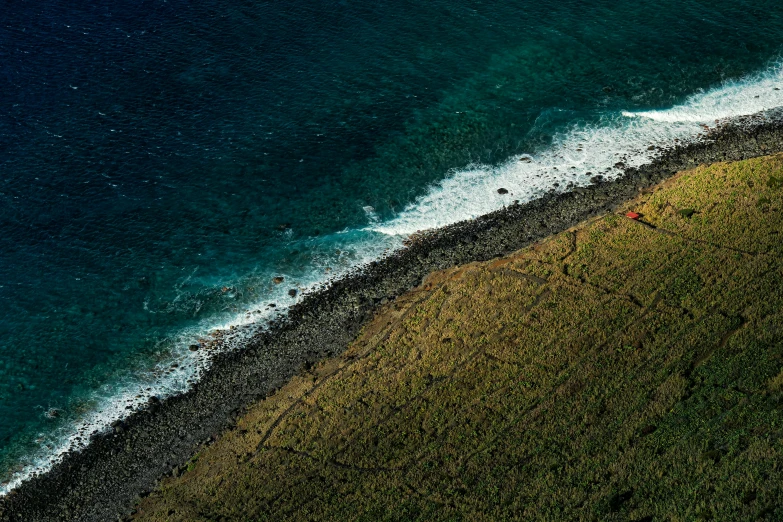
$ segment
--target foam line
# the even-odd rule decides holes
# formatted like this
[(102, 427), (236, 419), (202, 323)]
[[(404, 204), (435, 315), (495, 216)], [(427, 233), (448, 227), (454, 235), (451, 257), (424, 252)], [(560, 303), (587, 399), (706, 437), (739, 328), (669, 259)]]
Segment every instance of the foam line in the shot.
[[(332, 279), (341, 277), (353, 268), (380, 258), (386, 253), (402, 246), (402, 238), (355, 230), (324, 236), (315, 240), (305, 240), (296, 248), (312, 250), (315, 254), (307, 270), (297, 273), (270, 272), (265, 279), (270, 280), (282, 274), (287, 284), (276, 285), (257, 302), (245, 306), (245, 311), (208, 319), (193, 327), (182, 330), (175, 340), (175, 348), (158, 363), (143, 370), (119, 375), (111, 384), (104, 385), (83, 402), (89, 405), (82, 414), (70, 419), (54, 433), (38, 435), (38, 450), (18, 463), (8, 476), (0, 476), (0, 498), (37, 473), (44, 473), (71, 451), (78, 451), (86, 446), (91, 435), (109, 429), (114, 421), (125, 418), (132, 412), (143, 406), (151, 396), (163, 398), (187, 391), (210, 366), (212, 352), (208, 349), (212, 342), (218, 340), (221, 349), (228, 350), (241, 347), (257, 326), (267, 324), (270, 320), (283, 314), (309, 291), (315, 290)], [(367, 209), (368, 220), (371, 224), (377, 218), (371, 209)], [(287, 291), (294, 286), (299, 290), (293, 299)], [(194, 352), (188, 348), (196, 343), (202, 348)], [(267, 306), (270, 301), (278, 304), (273, 309)]]
[[(692, 95), (683, 104), (664, 110), (633, 112), (628, 111), (604, 115), (597, 125), (575, 126), (556, 136), (551, 146), (539, 152), (517, 156), (498, 166), (476, 165), (461, 171), (454, 172), (446, 179), (431, 187), (427, 193), (408, 206), (395, 219), (372, 226), (372, 230), (391, 235), (408, 235), (417, 231), (436, 228), (489, 213), (515, 201), (528, 202), (549, 190), (564, 191), (573, 187), (589, 185), (591, 176), (601, 175), (608, 180), (623, 174), (623, 166), (639, 166), (652, 160), (657, 155), (657, 147), (671, 146), (675, 139), (685, 141), (693, 139), (704, 130), (704, 125), (714, 126), (717, 121), (755, 113), (783, 106), (783, 86), (783, 67), (778, 63), (762, 73), (742, 80), (728, 82), (712, 90)], [(497, 189), (506, 189), (508, 194), (499, 194)]]
[[(476, 165), (452, 173), (394, 218), (381, 223), (371, 207), (364, 208), (368, 219), (367, 228), (334, 234), (302, 246), (316, 253), (309, 267), (297, 274), (284, 274), (286, 279), (305, 291), (314, 289), (358, 266), (380, 258), (390, 250), (401, 247), (403, 239), (414, 232), (439, 227), (485, 214), (517, 201), (527, 202), (550, 190), (562, 191), (589, 184), (592, 176), (601, 175), (608, 180), (621, 175), (623, 166), (638, 166), (653, 160), (659, 147), (671, 146), (675, 140), (691, 140), (704, 130), (702, 125), (714, 125), (717, 120), (746, 115), (783, 106), (783, 82), (783, 70), (779, 62), (762, 73), (742, 80), (728, 82), (714, 89), (692, 95), (683, 104), (663, 110), (605, 114), (597, 125), (573, 125), (555, 137), (551, 146), (539, 152), (517, 156), (497, 166)], [(205, 350), (190, 352), (187, 346), (218, 335), (227, 347), (240, 346), (251, 330), (250, 325), (259, 325), (284, 312), (288, 307), (267, 308), (267, 302), (296, 303), (285, 294), (290, 285), (282, 285), (264, 296), (264, 301), (248, 307), (240, 313), (218, 317), (182, 331), (178, 337), (175, 350), (160, 363), (124, 377), (96, 392), (87, 411), (69, 422), (56, 433), (41, 436), (39, 449), (0, 481), (0, 496), (6, 494), (32, 475), (47, 471), (68, 452), (84, 447), (92, 434), (107, 429), (113, 421), (123, 418), (146, 402), (149, 396), (165, 397), (185, 391), (208, 368), (210, 359)], [(334, 250), (348, 254), (335, 256)], [(497, 193), (502, 187), (507, 193)]]

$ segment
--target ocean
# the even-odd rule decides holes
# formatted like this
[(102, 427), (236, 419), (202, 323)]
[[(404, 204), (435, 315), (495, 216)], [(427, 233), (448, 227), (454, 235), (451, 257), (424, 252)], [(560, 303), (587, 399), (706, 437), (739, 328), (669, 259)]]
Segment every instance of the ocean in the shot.
[(512, 203), (618, 176), (624, 167), (648, 162), (664, 147), (694, 139), (721, 120), (783, 105), (783, 3), (768, 1), (465, 1), (221, 1), (148, 0), (81, 3), (41, 0), (5, 3), (0, 14), (0, 496), (34, 473), (46, 470), (63, 452), (81, 447), (91, 435), (155, 396), (163, 397), (186, 390), (210, 363), (205, 343), (216, 330), (234, 328), (233, 347), (241, 347), (244, 335), (282, 313), (305, 293), (398, 247), (413, 232), (469, 219)]

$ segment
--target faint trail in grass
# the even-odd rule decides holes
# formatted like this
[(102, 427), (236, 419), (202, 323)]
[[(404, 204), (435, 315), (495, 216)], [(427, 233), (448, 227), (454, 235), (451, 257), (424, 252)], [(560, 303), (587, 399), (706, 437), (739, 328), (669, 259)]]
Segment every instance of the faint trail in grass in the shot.
[(344, 358), (345, 364), (341, 366), (332, 372), (320, 378), (316, 384), (281, 413), (267, 430), (258, 445), (256, 450), (253, 455), (256, 456), (274, 431), (296, 406), (301, 405), (305, 399), (311, 395), (332, 378), (341, 373), (356, 362), (364, 358), (375, 348), (387, 340), (389, 336), (400, 323), (406, 319), (419, 303), (429, 297), (428, 293), (425, 294), (413, 302), (401, 317), (384, 329), (385, 332), (383, 337), (377, 344), (372, 344), (363, 352), (358, 357)]
[(629, 218), (625, 218), (658, 233), (673, 237), (676, 237), (688, 243), (694, 243), (712, 247), (717, 249), (726, 250), (754, 257), (765, 255), (777, 255), (769, 252), (749, 251), (729, 246), (698, 239), (685, 236), (682, 234), (666, 229), (658, 227), (650, 223), (640, 220), (634, 220)]
[(379, 467), (367, 468), (344, 463), (331, 459), (321, 459), (307, 452), (299, 450), (286, 446), (265, 445), (263, 449), (281, 451), (310, 459), (320, 465), (334, 467), (354, 471), (372, 473), (385, 472), (404, 471), (404, 468), (393, 468)]

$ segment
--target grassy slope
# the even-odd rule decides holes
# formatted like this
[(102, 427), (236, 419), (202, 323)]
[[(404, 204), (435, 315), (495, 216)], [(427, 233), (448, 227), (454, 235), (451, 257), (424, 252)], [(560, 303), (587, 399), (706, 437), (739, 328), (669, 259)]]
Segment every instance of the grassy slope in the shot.
[[(506, 518), (610, 520), (783, 519), (783, 155), (691, 170), (625, 206), (642, 214), (645, 224), (611, 214), (505, 258), (432, 274), (420, 288), (386, 306), (345, 354), (302, 374), (272, 397), (255, 405), (235, 428), (201, 453), (178, 479), (171, 478), (137, 507), (139, 520), (249, 520), (286, 519), (379, 520), (498, 520)], [(695, 209), (688, 218), (678, 211)]]

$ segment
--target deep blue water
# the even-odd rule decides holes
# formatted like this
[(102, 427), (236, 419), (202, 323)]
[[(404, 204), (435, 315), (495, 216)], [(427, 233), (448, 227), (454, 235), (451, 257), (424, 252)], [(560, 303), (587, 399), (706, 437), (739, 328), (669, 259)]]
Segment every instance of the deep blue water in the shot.
[[(0, 483), (63, 446), (79, 424), (116, 415), (146, 393), (166, 394), (185, 388), (200, 355), (186, 348), (216, 326), (263, 320), (269, 313), (268, 303), (291, 304), (287, 289), (307, 286), (400, 244), (401, 234), (466, 217), (503, 204), (489, 187), (501, 179), (528, 197), (536, 196), (535, 179), (561, 179), (555, 160), (543, 174), (511, 169), (520, 153), (561, 159), (579, 173), (604, 167), (609, 156), (627, 152), (614, 136), (638, 135), (632, 145), (689, 134), (678, 115), (695, 111), (702, 120), (775, 105), (776, 63), (783, 41), (783, 4), (773, 1), (554, 1), (242, 1), (126, 0), (90, 2), (20, 1), (0, 6)], [(557, 152), (565, 142), (595, 155), (577, 160)], [(653, 110), (638, 124), (626, 114)], [(281, 286), (271, 282), (278, 274), (287, 278)]]

